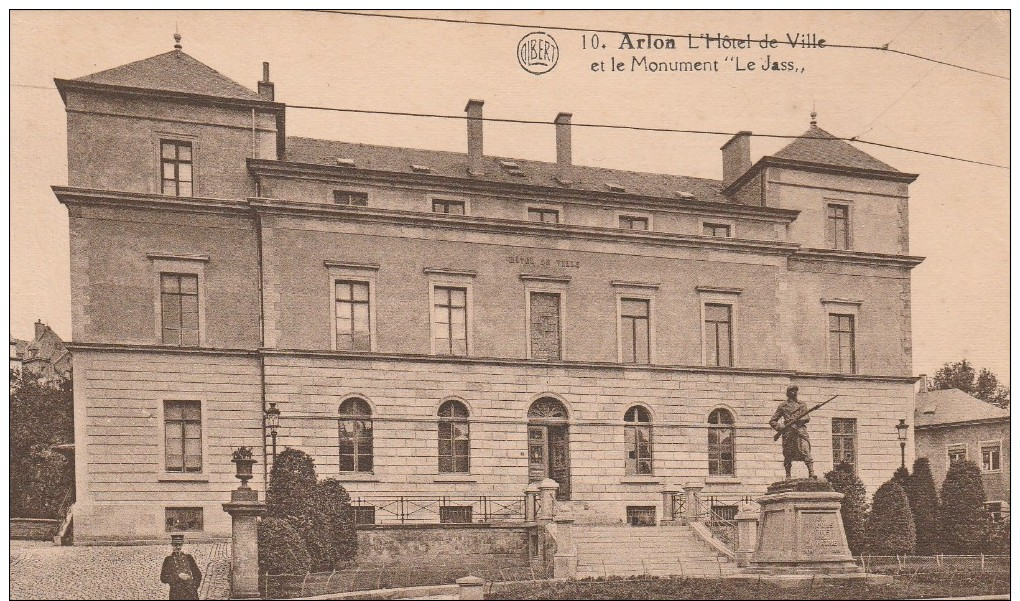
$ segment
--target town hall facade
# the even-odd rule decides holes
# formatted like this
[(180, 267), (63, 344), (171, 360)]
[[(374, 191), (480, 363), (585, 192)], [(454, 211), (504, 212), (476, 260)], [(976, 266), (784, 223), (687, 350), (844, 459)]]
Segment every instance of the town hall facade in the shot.
[(254, 92), (187, 55), (178, 47), (168, 53), (84, 77), (56, 80), (68, 114), (68, 183), (53, 189), (70, 216), (77, 488), (72, 524), (77, 543), (155, 540), (180, 529), (194, 539), (226, 538), (231, 525), (221, 506), (236, 483), (230, 452), (243, 444), (257, 449), (255, 488), (264, 491), (274, 447), (266, 412), (280, 411), (275, 443), (310, 453), (320, 476), (338, 478), (358, 502), (361, 521), (383, 521), (391, 499), (447, 499), (520, 498), (530, 483), (550, 477), (579, 522), (621, 523), (641, 512), (661, 521), (661, 491), (694, 485), (723, 504), (760, 493), (782, 475), (782, 452), (767, 421), (790, 384), (809, 405), (842, 395), (812, 416), (809, 428), (818, 472), (849, 461), (872, 493), (900, 464), (896, 424), (913, 413), (909, 272), (921, 261), (908, 250), (908, 184), (915, 179), (829, 135), (815, 124), (781, 151), (751, 163), (750, 132), (740, 132), (722, 147), (722, 181), (573, 165), (569, 113), (560, 113), (547, 129), (558, 159), (553, 163), (489, 156), (483, 152), (483, 101), (471, 99), (466, 106), (467, 153), (442, 152), (286, 136), (286, 105), (277, 101), (267, 64)]

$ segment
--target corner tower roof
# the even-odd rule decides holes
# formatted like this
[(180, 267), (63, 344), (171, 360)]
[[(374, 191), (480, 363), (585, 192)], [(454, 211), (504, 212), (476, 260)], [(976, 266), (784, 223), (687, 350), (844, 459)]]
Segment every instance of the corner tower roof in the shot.
[(777, 158), (832, 166), (900, 173), (897, 169), (856, 148), (847, 142), (812, 124), (810, 128), (799, 137), (772, 156)]

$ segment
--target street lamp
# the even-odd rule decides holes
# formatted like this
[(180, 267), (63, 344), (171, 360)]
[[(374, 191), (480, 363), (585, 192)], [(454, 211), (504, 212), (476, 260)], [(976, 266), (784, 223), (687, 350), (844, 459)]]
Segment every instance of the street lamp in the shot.
[(275, 464), (277, 453), (277, 433), (280, 423), (280, 418), (281, 412), (276, 406), (276, 402), (271, 402), (265, 412), (265, 422), (272, 440), (272, 451), (273, 463)]
[(907, 437), (907, 434), (909, 427), (904, 418), (901, 418), (896, 426), (897, 434), (901, 448), (901, 467), (905, 468), (905, 449)]

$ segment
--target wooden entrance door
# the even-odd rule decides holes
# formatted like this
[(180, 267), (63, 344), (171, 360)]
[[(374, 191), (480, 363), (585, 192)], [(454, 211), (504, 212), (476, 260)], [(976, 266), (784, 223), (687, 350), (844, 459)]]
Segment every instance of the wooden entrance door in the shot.
[(551, 478), (559, 484), (557, 500), (570, 500), (570, 470), (569, 431), (566, 408), (558, 399), (546, 397), (534, 402), (528, 412), (528, 437), (529, 481), (539, 481), (545, 478)]

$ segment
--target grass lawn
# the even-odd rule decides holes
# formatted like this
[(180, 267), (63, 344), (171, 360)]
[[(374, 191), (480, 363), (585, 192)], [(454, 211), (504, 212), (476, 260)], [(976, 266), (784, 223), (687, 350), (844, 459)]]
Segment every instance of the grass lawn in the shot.
[(699, 579), (665, 578), (600, 579), (525, 585), (509, 585), (487, 596), (486, 599), (702, 599), (894, 599), (937, 597), (952, 597), (1010, 593), (1009, 573), (934, 573), (896, 576), (893, 583), (881, 584), (861, 580), (839, 581), (821, 581), (798, 588), (785, 588), (755, 579)]

